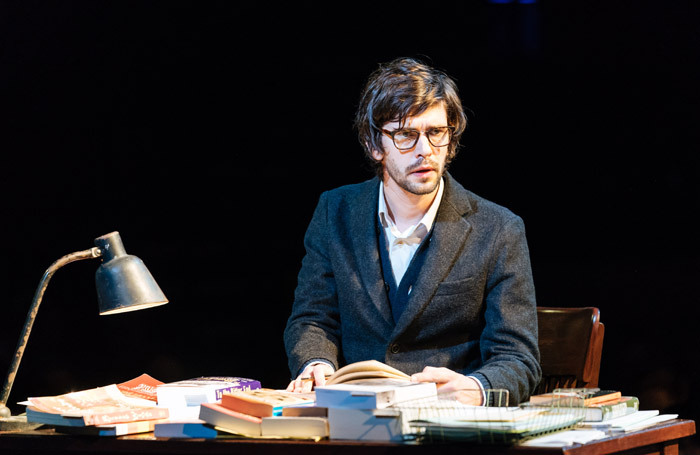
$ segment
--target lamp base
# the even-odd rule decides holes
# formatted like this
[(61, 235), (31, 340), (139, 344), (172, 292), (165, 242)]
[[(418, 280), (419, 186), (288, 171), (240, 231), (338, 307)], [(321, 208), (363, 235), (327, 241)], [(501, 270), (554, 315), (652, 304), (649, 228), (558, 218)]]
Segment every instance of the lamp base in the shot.
[(33, 430), (43, 425), (42, 423), (28, 422), (25, 414), (16, 416), (4, 417), (0, 418), (0, 433), (5, 432), (13, 432), (28, 431)]

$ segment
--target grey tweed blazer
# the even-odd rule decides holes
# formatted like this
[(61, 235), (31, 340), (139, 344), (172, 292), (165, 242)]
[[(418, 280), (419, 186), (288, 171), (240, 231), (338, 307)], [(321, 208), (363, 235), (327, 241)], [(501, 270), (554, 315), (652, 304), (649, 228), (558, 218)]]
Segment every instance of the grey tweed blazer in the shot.
[(284, 332), (284, 339), (291, 374), (295, 377), (303, 365), (311, 359), (326, 359), (337, 367), (360, 360), (377, 359), (410, 374), (420, 371), (426, 366), (441, 366), (477, 377), (486, 388), (509, 390), (511, 405), (525, 401), (540, 380), (535, 293), (523, 220), (506, 209), (484, 199), (465, 189), (446, 172), (444, 193), (433, 228), (424, 264), (410, 294), (406, 309), (396, 324), (393, 319), (383, 277), (378, 247), (377, 210), (379, 180), (375, 178), (362, 183), (344, 186), (322, 194), (304, 238), (306, 252), (299, 274), (293, 307)]

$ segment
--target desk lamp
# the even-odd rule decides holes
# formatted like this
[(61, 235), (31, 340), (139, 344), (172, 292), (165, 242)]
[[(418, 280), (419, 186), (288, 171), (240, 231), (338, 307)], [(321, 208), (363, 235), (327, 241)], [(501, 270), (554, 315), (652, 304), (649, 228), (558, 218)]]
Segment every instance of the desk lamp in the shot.
[(11, 365), (0, 396), (0, 430), (21, 429), (23, 424), (27, 426), (26, 419), (11, 415), (10, 409), (6, 406), (11, 389), (44, 293), (51, 278), (56, 271), (66, 264), (80, 260), (101, 257), (102, 261), (95, 274), (100, 316), (148, 308), (165, 304), (169, 302), (144, 264), (139, 258), (127, 254), (122, 243), (119, 233), (115, 231), (97, 238), (94, 242), (96, 246), (90, 249), (66, 255), (54, 262), (45, 272), (36, 291)]

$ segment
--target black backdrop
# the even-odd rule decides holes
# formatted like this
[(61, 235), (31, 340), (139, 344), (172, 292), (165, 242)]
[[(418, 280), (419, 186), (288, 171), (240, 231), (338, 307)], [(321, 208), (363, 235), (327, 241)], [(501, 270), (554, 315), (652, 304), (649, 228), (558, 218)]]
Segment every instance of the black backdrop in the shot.
[(540, 306), (598, 306), (607, 328), (600, 385), (640, 396), (642, 407), (699, 418), (696, 319), (698, 258), (695, 215), (699, 208), (698, 107), (699, 8), (692, 2), (542, 2), (533, 5), (444, 2), (412, 7), (366, 3), (259, 2), (254, 6), (228, 2), (3, 1), (0, 5), (0, 144), (2, 329), (0, 333), (0, 365), (9, 365), (31, 298), (44, 270), (63, 254), (90, 248), (95, 237), (118, 229), (129, 252), (143, 259), (172, 303), (153, 310), (99, 318), (93, 281), (97, 260), (77, 262), (58, 270), (47, 290), (9, 404), (33, 395), (50, 395), (127, 380), (145, 371), (164, 382), (202, 375), (233, 375), (258, 378), (268, 387), (284, 387), (289, 377), (281, 339), (303, 253), (302, 235), (321, 191), (370, 177), (351, 125), (357, 98), (366, 76), (381, 62), (403, 55), (422, 57), (456, 77), (471, 123), (451, 172), (468, 188), (515, 211), (525, 219)]

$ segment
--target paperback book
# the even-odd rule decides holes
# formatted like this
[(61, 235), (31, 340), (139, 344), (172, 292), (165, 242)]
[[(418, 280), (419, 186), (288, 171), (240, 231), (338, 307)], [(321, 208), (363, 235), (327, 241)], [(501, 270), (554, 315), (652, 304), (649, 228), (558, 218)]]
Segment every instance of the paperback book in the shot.
[(243, 391), (232, 391), (223, 393), (221, 399), (220, 404), (224, 407), (253, 416), (262, 417), (277, 416), (282, 415), (283, 407), (290, 406), (309, 405), (315, 403), (315, 396), (314, 392), (306, 394), (294, 393), (281, 390), (262, 388)]

